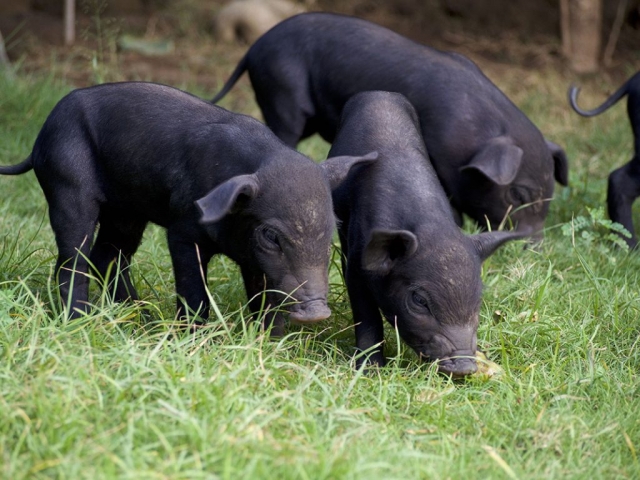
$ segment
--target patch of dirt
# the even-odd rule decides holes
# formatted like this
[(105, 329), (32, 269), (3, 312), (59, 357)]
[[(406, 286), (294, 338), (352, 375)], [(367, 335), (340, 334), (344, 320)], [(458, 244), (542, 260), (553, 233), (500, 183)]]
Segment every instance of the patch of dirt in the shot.
[[(9, 56), (26, 72), (51, 73), (62, 76), (78, 87), (106, 81), (129, 80), (150, 80), (187, 88), (194, 86), (213, 94), (226, 79), (234, 66), (247, 49), (247, 45), (221, 44), (214, 40), (211, 29), (213, 15), (227, 2), (223, 0), (118, 0), (109, 8), (104, 0), (78, 0), (77, 39), (73, 46), (63, 46), (63, 22), (58, 0), (0, 0), (0, 30), (4, 35)], [(557, 0), (518, 2), (505, 0), (303, 0), (310, 10), (334, 11), (358, 16), (383, 25), (417, 41), (445, 50), (455, 50), (468, 56), (490, 75), (498, 75), (505, 69), (553, 70), (568, 73), (566, 63), (560, 54), (559, 9)], [(632, 14), (622, 29), (612, 66), (598, 73), (614, 83), (619, 83), (640, 67), (640, 29), (634, 28)], [(149, 42), (163, 42), (173, 47), (168, 53), (156, 56), (120, 49), (117, 41), (126, 33)], [(618, 2), (605, 1), (603, 40), (608, 40)]]

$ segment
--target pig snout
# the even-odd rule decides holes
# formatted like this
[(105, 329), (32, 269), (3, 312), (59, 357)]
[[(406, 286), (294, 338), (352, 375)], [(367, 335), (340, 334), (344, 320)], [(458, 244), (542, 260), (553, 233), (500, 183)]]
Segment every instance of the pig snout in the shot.
[(465, 351), (458, 352), (455, 352), (449, 356), (437, 360), (438, 371), (443, 374), (451, 376), (453, 378), (462, 378), (473, 374), (477, 372), (477, 365), (475, 359), (475, 352)]
[(289, 310), (290, 315), (289, 317), (292, 323), (299, 324), (309, 324), (318, 322), (327, 318), (330, 316), (331, 312), (325, 299), (313, 299), (292, 305)]
[(476, 342), (475, 328), (471, 327), (450, 327), (445, 334), (435, 334), (426, 345), (419, 349), (419, 354), (423, 359), (436, 362), (439, 373), (445, 374), (455, 378), (462, 378), (474, 374), (477, 370), (477, 365), (475, 360)]
[(321, 321), (329, 317), (331, 312), (327, 304), (328, 284), (328, 277), (327, 270), (324, 268), (299, 270), (294, 274), (286, 275), (282, 280), (280, 290), (287, 292), (291, 292), (288, 303), (289, 318), (292, 323), (301, 324), (309, 324)]

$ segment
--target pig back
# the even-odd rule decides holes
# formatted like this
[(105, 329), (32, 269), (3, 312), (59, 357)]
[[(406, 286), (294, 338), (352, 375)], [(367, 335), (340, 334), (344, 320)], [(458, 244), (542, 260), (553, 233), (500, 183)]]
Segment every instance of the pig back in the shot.
[(345, 183), (333, 193), (334, 205), (338, 219), (343, 220), (355, 214), (360, 229), (389, 228), (417, 229), (424, 224), (444, 225), (453, 231), (457, 230), (448, 200), (432, 166), (421, 135), (415, 110), (405, 97), (399, 94), (386, 92), (364, 92), (356, 95), (346, 104), (339, 130), (329, 155), (356, 155), (378, 150), (379, 158), (375, 164), (365, 168), (354, 169)]

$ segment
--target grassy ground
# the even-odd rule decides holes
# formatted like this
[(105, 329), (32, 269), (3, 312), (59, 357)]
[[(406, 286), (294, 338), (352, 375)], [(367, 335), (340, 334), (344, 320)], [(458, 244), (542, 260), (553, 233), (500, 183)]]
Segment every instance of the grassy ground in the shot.
[[(499, 378), (455, 383), (436, 374), (431, 366), (422, 364), (387, 330), (389, 366), (367, 377), (353, 370), (354, 343), (348, 304), (336, 261), (332, 266), (331, 305), (335, 316), (314, 328), (291, 327), (282, 341), (270, 341), (243, 316), (245, 299), (238, 271), (229, 260), (216, 259), (210, 274), (211, 293), (218, 309), (206, 329), (192, 336), (174, 328), (175, 301), (170, 263), (162, 230), (150, 227), (135, 262), (133, 276), (146, 306), (113, 305), (94, 288), (95, 313), (79, 320), (67, 321), (58, 312), (51, 278), (55, 249), (44, 199), (33, 174), (0, 178), (0, 471), (2, 478), (280, 478), (284, 479), (433, 478), (640, 478), (640, 309), (638, 256), (616, 247), (603, 210), (607, 172), (631, 158), (631, 134), (622, 106), (589, 121), (570, 113), (565, 100), (566, 80), (553, 72), (507, 70), (494, 79), (551, 139), (565, 146), (571, 162), (571, 187), (557, 190), (547, 225), (546, 239), (540, 251), (523, 250), (522, 244), (509, 244), (485, 263), (479, 346), (505, 370)], [(17, 163), (27, 155), (47, 113), (70, 88), (57, 79), (20, 76), (14, 81), (0, 79), (0, 164)], [(311, 138), (300, 149), (318, 160), (324, 157), (328, 145)], [(588, 108), (602, 99), (593, 81), (581, 102)], [(189, 89), (209, 97), (194, 84)], [(246, 113), (258, 113), (251, 104)], [(603, 83), (599, 91), (613, 88)]]

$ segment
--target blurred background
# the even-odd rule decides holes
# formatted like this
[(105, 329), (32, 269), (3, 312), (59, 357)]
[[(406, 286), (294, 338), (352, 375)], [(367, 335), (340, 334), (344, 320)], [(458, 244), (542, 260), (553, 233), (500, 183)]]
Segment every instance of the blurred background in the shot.
[[(499, 77), (504, 68), (543, 72), (551, 70), (568, 79), (580, 78), (583, 83), (593, 77), (605, 79), (607, 83), (618, 84), (640, 67), (640, 0), (419, 0), (217, 0), (0, 0), (0, 31), (4, 40), (7, 60), (27, 73), (44, 72), (78, 86), (113, 80), (153, 80), (181, 87), (196, 85), (212, 94), (220, 86), (253, 39), (274, 22), (299, 11), (331, 11), (355, 15), (388, 27), (417, 41), (439, 48), (464, 53), (478, 63), (490, 77)], [(244, 10), (236, 4), (246, 4)]]

